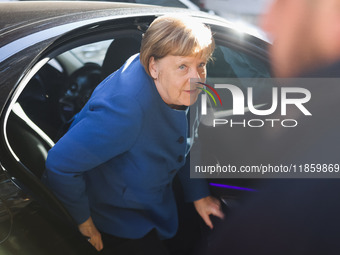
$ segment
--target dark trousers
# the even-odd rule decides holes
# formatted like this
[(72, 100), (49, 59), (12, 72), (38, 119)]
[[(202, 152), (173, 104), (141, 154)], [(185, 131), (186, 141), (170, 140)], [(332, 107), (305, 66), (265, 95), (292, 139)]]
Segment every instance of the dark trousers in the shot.
[(129, 239), (116, 237), (105, 233), (101, 233), (103, 242), (104, 248), (101, 252), (101, 254), (106, 255), (168, 255), (170, 254), (164, 242), (158, 238), (156, 231), (152, 230), (145, 236), (139, 239)]

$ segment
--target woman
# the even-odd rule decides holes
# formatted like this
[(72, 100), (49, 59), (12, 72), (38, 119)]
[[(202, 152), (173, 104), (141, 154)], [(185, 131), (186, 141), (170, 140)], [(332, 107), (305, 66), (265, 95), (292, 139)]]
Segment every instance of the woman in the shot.
[(139, 254), (169, 254), (160, 240), (173, 237), (177, 229), (177, 210), (171, 183), (175, 174), (179, 172), (187, 200), (194, 201), (195, 207), (208, 226), (212, 227), (209, 214), (223, 217), (218, 200), (211, 197), (203, 180), (193, 180), (189, 178), (188, 167), (184, 167), (186, 157), (192, 144), (188, 135), (189, 128), (187, 119), (188, 107), (196, 101), (200, 90), (190, 86), (190, 78), (206, 79), (206, 64), (214, 49), (214, 42), (209, 28), (188, 18), (164, 16), (156, 19), (143, 36), (141, 53), (133, 56), (117, 71), (105, 79), (96, 89), (88, 102), (76, 117), (70, 129), (49, 152), (46, 164), (46, 182), (66, 207), (79, 225), (79, 230), (97, 250), (103, 249), (103, 236), (105, 251), (110, 245), (116, 254)]

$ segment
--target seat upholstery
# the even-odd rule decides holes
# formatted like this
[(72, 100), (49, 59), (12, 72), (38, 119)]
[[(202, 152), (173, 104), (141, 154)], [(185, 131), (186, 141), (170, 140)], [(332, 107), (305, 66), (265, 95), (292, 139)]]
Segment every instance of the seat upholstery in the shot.
[(140, 50), (141, 42), (135, 38), (129, 37), (125, 38), (118, 38), (113, 41), (109, 47), (105, 56), (102, 67), (102, 72), (103, 78), (105, 78), (112, 73), (121, 67), (129, 57), (139, 52)]

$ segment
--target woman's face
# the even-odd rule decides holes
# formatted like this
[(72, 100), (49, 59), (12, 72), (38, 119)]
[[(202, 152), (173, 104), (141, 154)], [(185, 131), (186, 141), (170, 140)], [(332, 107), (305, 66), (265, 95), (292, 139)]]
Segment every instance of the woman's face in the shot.
[(200, 79), (204, 83), (206, 76), (206, 67), (207, 59), (196, 56), (178, 56), (168, 55), (160, 59), (156, 60), (152, 57), (150, 61), (149, 69), (151, 74), (154, 79), (158, 92), (165, 103), (169, 105), (182, 105), (189, 106), (196, 102), (198, 95), (201, 90), (197, 88), (197, 84), (192, 83), (190, 87), (190, 79)]

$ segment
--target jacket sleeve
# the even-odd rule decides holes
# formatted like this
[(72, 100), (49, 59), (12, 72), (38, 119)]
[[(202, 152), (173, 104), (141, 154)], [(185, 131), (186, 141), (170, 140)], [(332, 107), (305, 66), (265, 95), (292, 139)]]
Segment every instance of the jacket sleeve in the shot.
[(127, 151), (135, 142), (140, 132), (142, 120), (142, 110), (137, 101), (133, 98), (117, 95), (106, 100), (93, 98), (85, 107), (79, 117), (76, 123), (56, 144), (49, 152), (46, 163), (46, 174), (45, 176), (47, 184), (55, 194), (64, 204), (78, 224), (82, 223), (90, 217), (90, 213), (86, 191), (84, 173), (118, 155)]
[(178, 175), (179, 178), (183, 188), (185, 199), (188, 202), (193, 202), (202, 198), (206, 197), (210, 195), (210, 192), (208, 184), (206, 180), (207, 179), (195, 178), (190, 178), (190, 154), (186, 157), (186, 162), (184, 166), (179, 170)]

